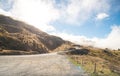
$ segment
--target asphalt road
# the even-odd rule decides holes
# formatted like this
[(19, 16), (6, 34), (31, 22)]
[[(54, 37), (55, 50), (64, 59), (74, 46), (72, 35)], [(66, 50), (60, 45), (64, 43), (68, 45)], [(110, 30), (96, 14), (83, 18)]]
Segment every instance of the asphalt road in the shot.
[(31, 55), (24, 55), (8, 56), (0, 56), (0, 76), (87, 76), (81, 68), (74, 65), (68, 60), (66, 56), (55, 53), (50, 53), (52, 54), (47, 54)]

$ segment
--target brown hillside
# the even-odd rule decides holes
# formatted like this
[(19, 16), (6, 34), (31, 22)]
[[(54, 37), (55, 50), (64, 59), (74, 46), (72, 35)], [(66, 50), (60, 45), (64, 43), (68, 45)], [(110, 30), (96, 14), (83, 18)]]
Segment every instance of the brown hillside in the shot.
[(6, 16), (0, 15), (0, 48), (10, 50), (16, 50), (31, 51), (37, 51), (39, 53), (46, 53), (53, 50), (57, 48), (63, 44), (67, 42), (58, 37), (50, 35), (32, 26), (20, 21), (12, 19), (12, 18)]

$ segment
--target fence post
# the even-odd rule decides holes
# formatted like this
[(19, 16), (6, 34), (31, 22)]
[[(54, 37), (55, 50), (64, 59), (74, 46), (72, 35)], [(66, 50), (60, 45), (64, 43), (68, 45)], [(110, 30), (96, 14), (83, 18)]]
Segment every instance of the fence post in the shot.
[(83, 60), (81, 58), (81, 65), (83, 65)]
[(94, 63), (94, 72), (92, 73), (96, 73), (96, 63)]

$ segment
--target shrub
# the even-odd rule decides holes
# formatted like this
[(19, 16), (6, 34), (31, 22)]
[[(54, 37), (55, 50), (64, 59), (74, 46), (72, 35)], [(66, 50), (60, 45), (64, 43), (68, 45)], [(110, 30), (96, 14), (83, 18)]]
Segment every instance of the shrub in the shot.
[(0, 51), (2, 51), (3, 50), (0, 46)]

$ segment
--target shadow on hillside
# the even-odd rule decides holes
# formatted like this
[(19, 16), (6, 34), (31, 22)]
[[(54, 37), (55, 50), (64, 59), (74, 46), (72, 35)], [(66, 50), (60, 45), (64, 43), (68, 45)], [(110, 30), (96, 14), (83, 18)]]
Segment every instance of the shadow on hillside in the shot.
[(73, 49), (67, 54), (78, 55), (87, 55), (89, 52), (89, 50), (87, 49)]

